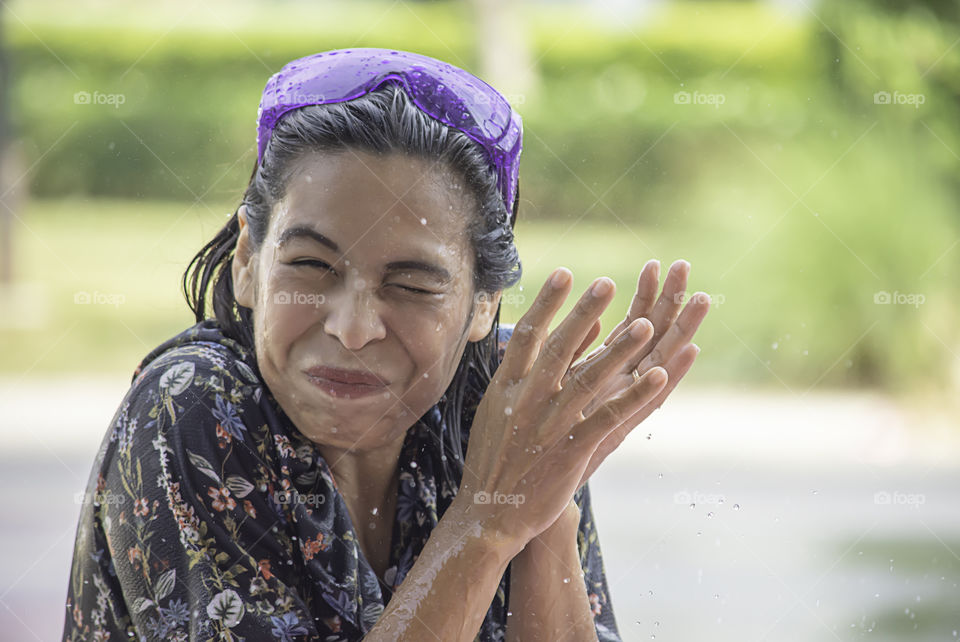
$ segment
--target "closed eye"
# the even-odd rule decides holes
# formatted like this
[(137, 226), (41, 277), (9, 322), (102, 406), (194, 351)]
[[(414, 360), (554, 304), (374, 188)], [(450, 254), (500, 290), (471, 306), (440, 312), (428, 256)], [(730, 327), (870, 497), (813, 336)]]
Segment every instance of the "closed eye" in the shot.
[(402, 289), (414, 293), (428, 295), (433, 295), (437, 293), (426, 290), (418, 288), (409, 287), (409, 286), (398, 285), (396, 286)]
[(312, 259), (302, 259), (300, 260), (292, 261), (289, 265), (302, 265), (311, 267), (315, 267), (329, 271), (333, 271), (332, 267), (324, 261)]
[[(332, 272), (335, 272), (331, 266), (324, 261), (313, 259), (299, 259), (301, 260), (292, 261), (289, 265), (301, 265), (309, 267), (314, 267)], [(426, 295), (436, 295), (437, 293), (428, 290), (397, 284), (392, 284), (401, 289), (415, 294)]]

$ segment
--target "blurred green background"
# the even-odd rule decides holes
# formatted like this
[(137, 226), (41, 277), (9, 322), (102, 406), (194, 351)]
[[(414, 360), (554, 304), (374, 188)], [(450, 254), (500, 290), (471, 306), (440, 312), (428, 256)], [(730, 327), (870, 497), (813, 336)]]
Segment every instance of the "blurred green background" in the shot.
[[(714, 295), (715, 305), (697, 338), (704, 352), (689, 378), (705, 382), (717, 379), (801, 390), (814, 386), (879, 387), (890, 391), (957, 390), (957, 285), (960, 176), (960, 51), (954, 5), (914, 3), (905, 8), (860, 2), (824, 3), (817, 14), (764, 2), (672, 2), (654, 6), (631, 19), (609, 20), (582, 5), (526, 5), (516, 11), (536, 77), (526, 92), (512, 97), (525, 122), (519, 243), (526, 276), (503, 316), (514, 321), (551, 268), (560, 263), (572, 268), (581, 286), (601, 273), (616, 279), (619, 298), (603, 318), (609, 330), (621, 317), (646, 259), (691, 261), (691, 287)], [(8, 3), (2, 34), (12, 67), (9, 102), (26, 192), (12, 230), (14, 296), (7, 294), (0, 343), (2, 369), (10, 373), (130, 369), (148, 348), (190, 322), (176, 286), (182, 267), (236, 206), (255, 157), (254, 124), (259, 95), (268, 76), (292, 58), (332, 47), (367, 46), (407, 47), (475, 70), (482, 51), (468, 3), (234, 4), (229, 12), (188, 11), (187, 3), (88, 12), (81, 3)], [(78, 291), (108, 304), (76, 304)], [(29, 301), (29, 311), (8, 304)]]

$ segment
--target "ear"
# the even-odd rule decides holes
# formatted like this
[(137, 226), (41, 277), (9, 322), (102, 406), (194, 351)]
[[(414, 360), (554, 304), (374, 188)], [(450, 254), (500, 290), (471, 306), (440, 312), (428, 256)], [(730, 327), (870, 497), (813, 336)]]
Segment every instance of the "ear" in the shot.
[(236, 247), (231, 266), (234, 296), (239, 305), (249, 308), (254, 308), (255, 298), (256, 261), (257, 255), (253, 250), (246, 218), (246, 208), (243, 204), (237, 212), (239, 231)]
[(481, 340), (490, 332), (500, 301), (502, 291), (498, 291), (494, 293), (478, 292), (474, 298), (474, 315), (468, 333), (468, 341), (473, 342)]

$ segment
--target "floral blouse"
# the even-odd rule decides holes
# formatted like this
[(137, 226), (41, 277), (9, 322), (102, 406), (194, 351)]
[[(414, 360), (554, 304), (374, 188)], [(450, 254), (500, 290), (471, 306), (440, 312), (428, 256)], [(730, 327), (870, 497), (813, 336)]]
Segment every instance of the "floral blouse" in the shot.
[[(404, 579), (458, 488), (445, 477), (435, 435), (445, 430), (437, 404), (408, 430), (400, 457), (400, 481), (388, 572), (379, 579), (359, 548), (356, 532), (331, 472), (312, 442), (299, 432), (269, 392), (250, 351), (224, 335), (213, 319), (206, 319), (164, 342), (142, 359), (98, 451), (83, 499), (66, 602), (64, 640), (261, 640), (342, 642), (360, 640), (375, 625), (390, 597)], [(590, 504), (589, 488), (585, 485), (575, 498), (581, 509), (578, 549), (599, 640), (619, 641)], [(509, 566), (481, 626), (477, 641), (501, 641), (505, 636), (509, 599)], [(512, 328), (502, 325), (499, 345), (501, 357)], [(464, 412), (474, 413), (479, 399), (470, 398)]]

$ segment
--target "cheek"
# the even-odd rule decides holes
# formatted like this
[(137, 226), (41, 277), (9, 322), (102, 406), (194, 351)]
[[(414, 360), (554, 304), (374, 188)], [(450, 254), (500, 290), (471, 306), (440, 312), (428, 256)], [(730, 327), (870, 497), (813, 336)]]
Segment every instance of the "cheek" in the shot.
[(307, 292), (293, 287), (275, 272), (270, 272), (270, 278), (260, 284), (257, 319), (260, 325), (257, 332), (262, 338), (263, 344), (272, 361), (281, 366), (285, 361), (289, 346), (316, 322), (320, 308), (312, 304)]
[(404, 342), (407, 351), (414, 364), (416, 380), (411, 382), (411, 386), (419, 392), (437, 397), (445, 391), (455, 373), (462, 353), (465, 340), (462, 336), (463, 319), (458, 319), (451, 315), (443, 314), (403, 320), (405, 326), (397, 331), (406, 338)]

